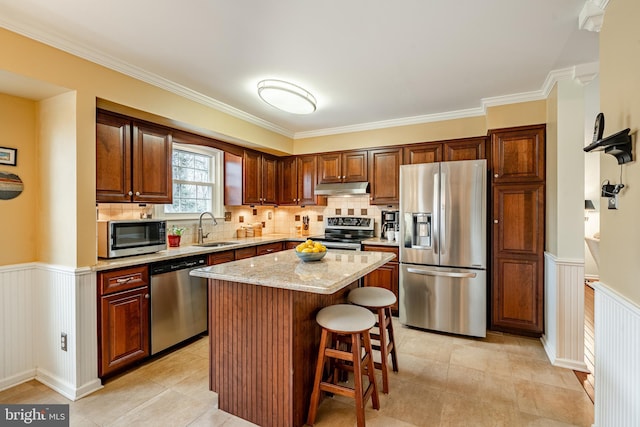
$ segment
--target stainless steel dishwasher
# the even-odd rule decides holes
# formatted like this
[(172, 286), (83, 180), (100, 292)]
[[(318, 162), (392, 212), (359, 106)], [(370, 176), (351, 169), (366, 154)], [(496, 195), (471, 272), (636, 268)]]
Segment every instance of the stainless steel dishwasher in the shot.
[(189, 271), (206, 265), (206, 255), (171, 260), (152, 264), (150, 268), (151, 280), (151, 354), (155, 354), (187, 339), (207, 331), (207, 292), (206, 279), (190, 276)]

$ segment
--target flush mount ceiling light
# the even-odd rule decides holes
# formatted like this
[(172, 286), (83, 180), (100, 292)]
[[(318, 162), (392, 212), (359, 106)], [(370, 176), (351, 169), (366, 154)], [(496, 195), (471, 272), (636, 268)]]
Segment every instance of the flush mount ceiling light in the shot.
[(259, 95), (261, 99), (270, 105), (283, 111), (295, 114), (308, 114), (316, 111), (316, 99), (310, 92), (294, 84), (285, 81), (268, 79), (259, 82), (257, 86)]

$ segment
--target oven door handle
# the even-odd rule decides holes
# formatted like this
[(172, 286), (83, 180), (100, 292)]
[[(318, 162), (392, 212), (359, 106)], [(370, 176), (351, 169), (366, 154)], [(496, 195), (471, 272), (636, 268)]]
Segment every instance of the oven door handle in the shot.
[(447, 277), (458, 278), (474, 278), (478, 275), (473, 272), (457, 273), (459, 272), (447, 272), (431, 270), (425, 270), (413, 268), (409, 268), (406, 270), (410, 273), (431, 276)]

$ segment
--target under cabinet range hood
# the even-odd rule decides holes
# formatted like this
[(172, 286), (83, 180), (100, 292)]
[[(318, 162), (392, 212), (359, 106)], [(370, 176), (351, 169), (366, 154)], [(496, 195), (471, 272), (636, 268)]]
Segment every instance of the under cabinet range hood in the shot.
[(369, 194), (369, 182), (348, 182), (346, 183), (338, 183), (318, 184), (315, 189), (315, 195), (328, 196), (352, 196)]

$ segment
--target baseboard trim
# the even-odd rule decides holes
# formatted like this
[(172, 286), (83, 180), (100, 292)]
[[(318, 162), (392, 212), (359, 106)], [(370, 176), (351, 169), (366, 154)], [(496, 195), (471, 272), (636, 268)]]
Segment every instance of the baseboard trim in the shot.
[(36, 369), (30, 369), (0, 380), (0, 391), (2, 391), (16, 386), (23, 383), (31, 380), (35, 378), (36, 374)]
[(89, 382), (78, 388), (76, 388), (67, 382), (60, 379), (43, 369), (37, 369), (35, 379), (55, 391), (67, 398), (73, 401), (75, 401), (100, 389), (104, 387), (103, 386), (99, 378)]

